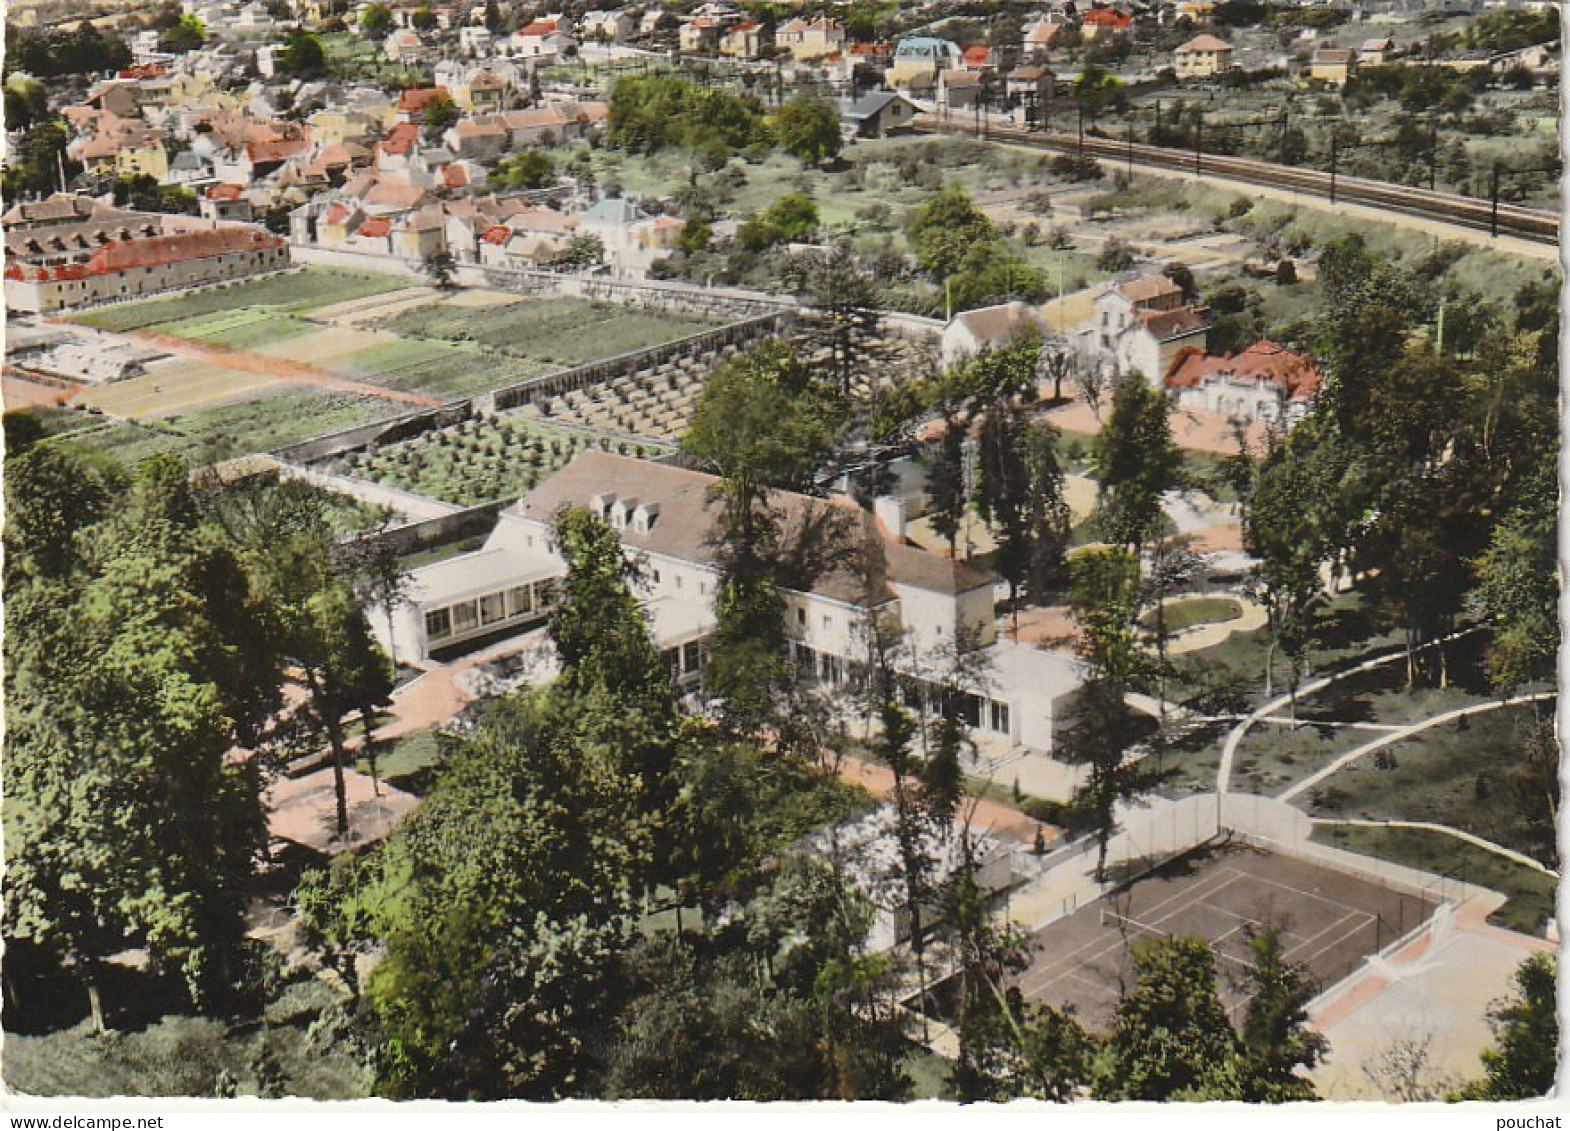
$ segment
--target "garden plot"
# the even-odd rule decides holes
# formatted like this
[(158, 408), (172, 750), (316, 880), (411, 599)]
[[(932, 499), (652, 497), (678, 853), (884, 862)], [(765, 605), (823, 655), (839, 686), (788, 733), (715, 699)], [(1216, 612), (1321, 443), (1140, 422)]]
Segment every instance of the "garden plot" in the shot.
[(141, 329), (234, 350), (259, 350), (290, 342), (315, 332), (316, 326), (312, 322), (260, 308), (249, 307), (147, 325)]
[(280, 384), (279, 379), (265, 374), (232, 369), (211, 362), (174, 358), (150, 366), (145, 374), (108, 385), (85, 390), (76, 398), (79, 403), (125, 419), (146, 419), (188, 412), (253, 396)]
[(302, 270), (167, 297), (117, 305), (76, 315), (76, 321), (105, 330), (123, 332), (215, 314), (231, 315), (243, 308), (264, 308), (279, 314), (307, 315), (318, 308), (354, 299), (405, 289), (413, 285), (411, 281), (387, 276), (309, 267)]
[(153, 454), (176, 453), (201, 462), (212, 462), (284, 446), (310, 437), (398, 413), (399, 407), (377, 398), (345, 392), (331, 392), (274, 382), (273, 387), (256, 397), (139, 423), (125, 422), (71, 438), (83, 446), (105, 452), (130, 465)]
[(503, 305), (461, 306), (448, 301), (413, 310), (382, 322), (378, 327), (404, 337), (475, 343), (504, 354), (549, 365), (566, 367), (632, 352), (671, 342), (717, 326), (717, 322), (692, 315), (648, 311), (575, 299), (544, 299)]
[(505, 356), (465, 343), (417, 339), (401, 339), (389, 334), (379, 334), (373, 346), (343, 358), (337, 367), (391, 388), (412, 390), (456, 398), (519, 382), (547, 371), (549, 367), (532, 361)]
[(514, 413), (489, 420), (469, 421), (350, 456), (333, 470), (464, 506), (524, 495), (586, 448), (598, 448), (638, 457), (655, 454), (655, 446), (594, 437), (582, 432), (543, 425)]

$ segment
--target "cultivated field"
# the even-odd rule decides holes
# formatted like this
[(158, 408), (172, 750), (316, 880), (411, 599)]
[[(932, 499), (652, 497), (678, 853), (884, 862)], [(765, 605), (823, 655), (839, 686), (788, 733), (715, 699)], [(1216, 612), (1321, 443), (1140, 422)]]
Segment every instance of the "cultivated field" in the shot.
[(347, 474), (388, 484), (459, 505), (472, 505), (495, 499), (521, 496), (588, 447), (598, 447), (629, 455), (646, 456), (657, 449), (629, 442), (598, 439), (584, 433), (524, 420), (517, 416), (503, 416), (491, 421), (469, 421), (351, 457), (342, 468)]
[[(161, 362), (144, 376), (83, 391), (75, 400), (116, 419), (84, 430), (83, 441), (132, 462), (155, 452), (177, 451), (203, 460), (261, 451), (396, 412), (399, 400), (438, 403), (526, 380), (559, 368), (655, 346), (697, 333), (717, 323), (698, 316), (660, 314), (573, 299), (532, 299), (490, 291), (438, 292), (401, 279), (314, 268), (191, 294), (133, 303), (85, 313), (78, 320), (106, 331), (164, 335), (163, 342), (193, 342), (192, 355)], [(476, 464), (474, 482), (457, 485), (463, 462), (450, 467), (433, 454), (434, 464), (418, 473), (389, 462), (377, 472), (402, 485), (430, 484), (438, 497), (467, 500), (530, 486), (538, 476), (533, 464), (495, 473)], [(545, 432), (562, 444), (567, 432)]]

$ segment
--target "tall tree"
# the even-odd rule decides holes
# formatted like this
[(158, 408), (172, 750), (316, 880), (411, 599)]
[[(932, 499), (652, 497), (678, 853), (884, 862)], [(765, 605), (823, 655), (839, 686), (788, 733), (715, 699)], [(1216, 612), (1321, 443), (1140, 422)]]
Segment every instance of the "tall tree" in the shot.
[(1026, 448), (1028, 425), (1021, 410), (1009, 401), (994, 402), (982, 417), (978, 444), (977, 511), (996, 536), (995, 568), (1008, 584), (1017, 635), (1020, 591), (1030, 576), (1032, 553), (1031, 469)]
[(821, 410), (825, 399), (789, 345), (773, 340), (712, 372), (696, 407), (683, 448), (719, 471), (718, 512), (712, 537), (717, 546), (721, 574), (715, 604), (716, 625), (707, 677), (709, 691), (723, 701), (726, 723), (739, 733), (757, 733), (773, 713), (791, 679), (787, 661), (783, 603), (775, 577), (785, 552), (782, 542), (783, 517), (771, 502), (770, 487), (804, 487), (830, 444), (835, 429)]
[(1016, 927), (996, 923), (975, 875), (976, 863), (967, 843), (960, 864), (947, 885), (945, 928), (953, 946), (958, 987), (954, 1028), (959, 1050), (949, 1080), (961, 1101), (997, 1102), (1024, 1097), (1060, 1102), (1077, 1099), (1090, 1079), (1096, 1042), (1076, 1021), (1071, 1010), (1062, 1011), (1027, 1002), (1008, 978), (1028, 966), (1028, 942)]
[(1235, 1062), (1238, 1040), (1217, 994), (1214, 960), (1208, 944), (1197, 938), (1177, 937), (1136, 941), (1129, 950), (1135, 967), (1135, 983), (1119, 1002), (1107, 1043), (1108, 1059), (1095, 1091), (1097, 1098), (1112, 1100), (1222, 1099), (1235, 1097), (1216, 1093), (1215, 1077)]
[(1179, 483), (1182, 457), (1171, 436), (1170, 407), (1165, 391), (1133, 376), (1120, 382), (1113, 393), (1111, 411), (1094, 444), (1092, 461), (1098, 482), (1097, 520), (1106, 540), (1138, 551), (1154, 537), (1164, 519), (1161, 508), (1161, 496)]
[(1308, 971), (1285, 960), (1278, 930), (1268, 924), (1249, 938), (1253, 964), (1249, 975), (1253, 990), (1241, 1031), (1240, 1054), (1242, 1061), (1243, 1099), (1249, 1102), (1290, 1102), (1316, 1099), (1312, 1083), (1296, 1073), (1299, 1068), (1313, 1068), (1330, 1048), (1327, 1038), (1309, 1028), (1307, 1006), (1320, 989)]
[(966, 487), (966, 428), (945, 405), (941, 419), (942, 431), (929, 456), (927, 486), (933, 529), (949, 542), (951, 557), (957, 557), (957, 537), (964, 525), (969, 509), (969, 499)]
[(879, 309), (879, 279), (872, 269), (861, 260), (849, 243), (839, 242), (830, 249), (805, 253), (792, 257), (787, 277), (793, 279), (802, 290), (828, 348), (830, 369), (840, 397), (849, 399), (858, 378), (872, 385), (871, 368), (884, 354), (880, 341), (882, 315)]
[(774, 114), (770, 123), (777, 145), (809, 166), (819, 165), (838, 156), (843, 144), (839, 118), (832, 104), (823, 99), (798, 95), (784, 103)]
[[(230, 759), (233, 746), (254, 744), (278, 696), (281, 674), (273, 624), (240, 563), (200, 518), (183, 462), (162, 456), (142, 464), (128, 489), (106, 483), (89, 462), (79, 464), (82, 487), (67, 490), (55, 474), (70, 467), (67, 448), (8, 459), (7, 579), (5, 816), (7, 835), (7, 941), (72, 967), (82, 980), (96, 1027), (105, 1025), (99, 974), (105, 958), (126, 948), (144, 948), (156, 968), (176, 977), (198, 1009), (225, 1005), (243, 976), (245, 887), (266, 842), (256, 761)], [(69, 513), (88, 521), (59, 553), (46, 549), (49, 525), (26, 516), (33, 507), (64, 497)]]

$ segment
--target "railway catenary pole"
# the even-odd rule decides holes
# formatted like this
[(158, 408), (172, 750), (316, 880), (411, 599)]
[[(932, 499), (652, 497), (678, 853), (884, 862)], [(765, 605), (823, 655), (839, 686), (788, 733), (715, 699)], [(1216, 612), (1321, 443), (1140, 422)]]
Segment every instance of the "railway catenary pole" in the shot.
[(1076, 108), (1078, 112), (1077, 117), (1077, 155), (1081, 160), (1084, 156), (1084, 109), (1082, 104), (1077, 104)]
[(1199, 110), (1196, 117), (1195, 126), (1194, 159), (1194, 171), (1196, 176), (1201, 175), (1202, 171), (1202, 141), (1204, 118), (1204, 110)]
[(1332, 126), (1330, 141), (1329, 196), (1329, 201), (1333, 206), (1336, 202), (1337, 175), (1339, 143), (1339, 133), (1337, 128)]
[(1494, 238), (1498, 236), (1500, 180), (1501, 165), (1497, 160), (1493, 163), (1491, 175), (1491, 187), (1490, 236)]

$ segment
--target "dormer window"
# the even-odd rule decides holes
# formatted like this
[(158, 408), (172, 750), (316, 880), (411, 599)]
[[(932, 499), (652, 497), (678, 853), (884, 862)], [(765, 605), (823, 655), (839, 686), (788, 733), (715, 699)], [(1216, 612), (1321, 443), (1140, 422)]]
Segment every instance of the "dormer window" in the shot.
[(637, 509), (638, 501), (635, 497), (627, 499), (618, 499), (611, 505), (609, 520), (612, 526), (619, 531), (625, 531), (628, 527), (633, 515)]
[(646, 503), (637, 506), (632, 515), (632, 523), (634, 532), (641, 534), (647, 534), (651, 532), (657, 520), (659, 512), (658, 504)]
[(614, 494), (606, 492), (595, 495), (590, 500), (590, 509), (595, 516), (602, 521), (611, 522), (612, 507), (616, 498)]

